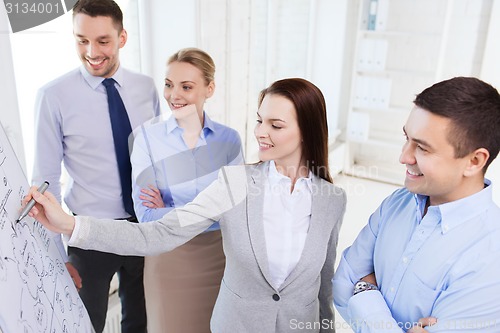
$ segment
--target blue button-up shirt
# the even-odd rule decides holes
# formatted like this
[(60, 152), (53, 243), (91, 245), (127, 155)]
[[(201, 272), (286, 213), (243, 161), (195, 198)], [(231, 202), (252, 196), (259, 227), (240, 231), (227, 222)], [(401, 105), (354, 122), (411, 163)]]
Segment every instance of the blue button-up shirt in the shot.
[[(165, 122), (157, 123), (150, 126), (144, 126), (137, 132), (131, 157), (133, 180), (133, 192), (134, 206), (139, 222), (146, 222), (159, 219), (176, 207), (182, 206), (190, 202), (204, 189), (217, 178), (218, 172), (222, 166), (240, 164), (244, 163), (240, 138), (236, 130), (212, 121), (205, 113), (204, 118), (204, 125), (195, 148), (189, 149), (182, 138), (183, 129), (178, 126), (176, 119), (172, 116)], [(153, 209), (144, 206), (139, 196), (141, 194), (140, 190), (147, 187), (152, 185), (160, 190), (165, 207)], [(207, 231), (219, 229), (218, 222), (210, 227)]]
[[(430, 332), (500, 332), (500, 263), (500, 208), (492, 201), (492, 187), (487, 179), (486, 187), (481, 191), (463, 199), (436, 206), (430, 206), (424, 216), (425, 205), (428, 197), (412, 194), (405, 189), (398, 190), (386, 199), (372, 216), (351, 247), (344, 251), (338, 270), (333, 280), (335, 304), (340, 313), (351, 325), (355, 332), (405, 332), (421, 318), (431, 316), (438, 318), (438, 324), (425, 328)], [(380, 291), (364, 291), (352, 297), (353, 286), (358, 280), (374, 271)]]

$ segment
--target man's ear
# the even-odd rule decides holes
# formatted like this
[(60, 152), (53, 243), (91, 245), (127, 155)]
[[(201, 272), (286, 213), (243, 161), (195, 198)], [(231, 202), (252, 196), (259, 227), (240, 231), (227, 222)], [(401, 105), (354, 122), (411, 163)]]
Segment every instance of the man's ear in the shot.
[(488, 150), (484, 148), (479, 148), (474, 151), (468, 155), (467, 165), (464, 171), (464, 176), (469, 177), (473, 176), (479, 173), (484, 174), (484, 167), (489, 158), (490, 155)]
[(121, 33), (120, 31), (119, 40), (120, 40), (119, 44), (119, 48), (121, 48), (126, 44), (127, 38), (128, 37), (127, 33), (125, 29), (122, 29)]

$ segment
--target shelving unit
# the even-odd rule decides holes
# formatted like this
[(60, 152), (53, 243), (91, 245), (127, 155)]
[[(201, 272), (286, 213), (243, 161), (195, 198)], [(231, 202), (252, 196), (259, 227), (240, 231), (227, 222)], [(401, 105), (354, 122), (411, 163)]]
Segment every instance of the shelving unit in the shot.
[[(434, 83), (450, 77), (462, 75), (469, 76), (478, 76), (477, 56), (482, 54), (484, 47), (482, 43), (485, 23), (483, 19), (489, 19), (488, 12), (491, 7), (491, 0), (472, 1), (468, 0), (358, 0), (358, 17), (352, 75), (351, 95), (347, 116), (345, 173), (397, 184), (403, 184), (405, 167), (399, 164), (399, 156), (404, 140), (402, 129), (412, 108), (415, 95)], [(464, 24), (470, 31), (464, 33)], [(461, 49), (465, 50), (461, 54), (456, 51)]]

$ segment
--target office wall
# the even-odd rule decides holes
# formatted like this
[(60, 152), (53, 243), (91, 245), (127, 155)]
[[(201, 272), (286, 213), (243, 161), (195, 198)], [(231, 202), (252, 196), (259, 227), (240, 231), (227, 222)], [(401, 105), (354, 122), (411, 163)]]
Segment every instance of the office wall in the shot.
[[(139, 0), (139, 11), (141, 54), (141, 64), (142, 72), (153, 77), (160, 95), (163, 92), (165, 69), (166, 62), (169, 56), (179, 49), (185, 47), (197, 45), (196, 36), (197, 17), (196, 6), (196, 0)], [(162, 98), (162, 110), (168, 111), (168, 107)]]
[(1, 103), (0, 108), (0, 121), (4, 127), (7, 135), (20, 162), (23, 168), (24, 173), (26, 174), (26, 166), (22, 133), (20, 121), (18, 102), (12, 55), (11, 49), (9, 21), (3, 5), (0, 5), (0, 88), (0, 99)]
[[(491, 16), (486, 39), (486, 45), (483, 60), (482, 58), (481, 78), (494, 86), (498, 89), (500, 89), (500, 67), (498, 64), (498, 59), (500, 59), (500, 44), (497, 39), (500, 35), (500, 0), (494, 0), (491, 10)], [(498, 157), (490, 166), (486, 176), (496, 184), (494, 188), (494, 200), (500, 206), (500, 157)]]

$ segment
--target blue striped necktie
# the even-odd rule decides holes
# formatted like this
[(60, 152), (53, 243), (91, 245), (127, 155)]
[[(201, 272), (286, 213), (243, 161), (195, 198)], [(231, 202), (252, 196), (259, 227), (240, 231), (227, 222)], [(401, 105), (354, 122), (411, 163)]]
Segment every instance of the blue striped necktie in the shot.
[(132, 198), (131, 175), (131, 166), (128, 145), (128, 138), (132, 131), (129, 119), (123, 102), (115, 86), (115, 80), (111, 78), (107, 78), (101, 82), (106, 87), (111, 124), (115, 149), (119, 172), (122, 191), (122, 198), (124, 205), (126, 211), (133, 216), (135, 216)]

